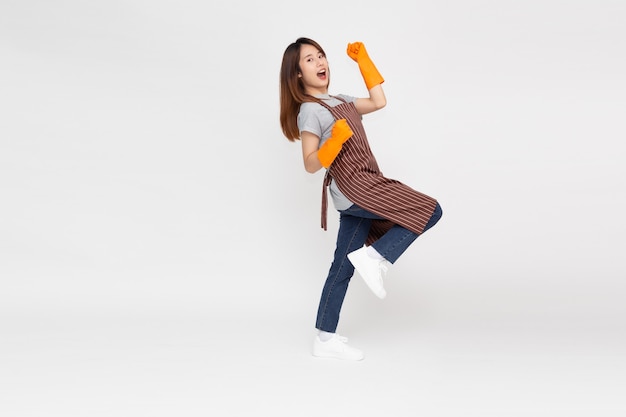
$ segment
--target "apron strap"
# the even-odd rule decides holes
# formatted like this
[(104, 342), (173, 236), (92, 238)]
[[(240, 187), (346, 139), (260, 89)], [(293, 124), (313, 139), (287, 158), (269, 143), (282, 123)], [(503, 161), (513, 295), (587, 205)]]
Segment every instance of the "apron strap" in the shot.
[(326, 232), (327, 228), (327, 199), (328, 201), (327, 192), (327, 187), (330, 185), (332, 178), (329, 174), (329, 171), (327, 171), (324, 178), (322, 189), (322, 193), (321, 216), (321, 226)]

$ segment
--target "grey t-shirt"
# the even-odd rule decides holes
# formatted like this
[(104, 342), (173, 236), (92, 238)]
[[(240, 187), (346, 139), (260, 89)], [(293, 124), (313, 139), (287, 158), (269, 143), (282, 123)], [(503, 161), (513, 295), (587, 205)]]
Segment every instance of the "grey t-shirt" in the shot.
[[(306, 102), (301, 104), (297, 120), (298, 126), (300, 133), (306, 131), (314, 134), (320, 138), (319, 149), (330, 136), (335, 120), (330, 111), (320, 104), (313, 102)], [(339, 189), (332, 179), (329, 189), (336, 210), (344, 210), (348, 208), (353, 204)], [(315, 96), (333, 107), (343, 102), (326, 94)], [(338, 96), (348, 102), (353, 102), (357, 98), (347, 95), (339, 94)]]

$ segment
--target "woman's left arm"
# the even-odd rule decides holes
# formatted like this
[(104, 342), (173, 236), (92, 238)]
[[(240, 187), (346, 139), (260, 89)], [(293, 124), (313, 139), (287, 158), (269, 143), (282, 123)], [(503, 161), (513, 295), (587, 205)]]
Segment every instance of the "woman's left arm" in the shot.
[(368, 90), (369, 94), (369, 98), (360, 98), (355, 101), (355, 105), (359, 114), (366, 114), (383, 108), (386, 104), (386, 98), (382, 86), (384, 79), (369, 56), (365, 47), (362, 42), (348, 43), (347, 53), (358, 65)]
[(369, 98), (357, 98), (355, 101), (355, 106), (359, 114), (363, 115), (364, 114), (370, 113), (383, 108), (387, 103), (385, 95), (381, 83), (369, 89)]

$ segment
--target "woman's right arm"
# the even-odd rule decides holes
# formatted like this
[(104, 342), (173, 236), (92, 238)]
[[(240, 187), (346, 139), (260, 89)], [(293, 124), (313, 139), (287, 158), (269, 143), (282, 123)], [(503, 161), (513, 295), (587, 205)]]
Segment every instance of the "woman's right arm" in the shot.
[(305, 170), (310, 173), (314, 173), (318, 171), (322, 168), (322, 165), (317, 154), (320, 140), (318, 136), (310, 132), (306, 131), (302, 131), (301, 136), (303, 159)]

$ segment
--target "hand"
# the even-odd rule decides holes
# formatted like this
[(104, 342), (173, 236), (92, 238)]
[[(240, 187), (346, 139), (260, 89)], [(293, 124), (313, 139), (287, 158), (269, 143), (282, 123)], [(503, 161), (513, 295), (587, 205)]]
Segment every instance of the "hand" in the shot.
[(331, 137), (329, 137), (319, 149), (317, 155), (323, 167), (328, 168), (335, 159), (341, 150), (343, 144), (354, 134), (345, 119), (340, 119), (335, 122), (331, 131)]
[(354, 60), (355, 62), (359, 62), (359, 53), (363, 56), (367, 57), (367, 52), (363, 43), (361, 42), (356, 42), (352, 43), (349, 43), (347, 48), (347, 52), (348, 56)]
[(353, 135), (353, 133), (346, 120), (347, 119), (340, 119), (335, 122), (331, 131), (331, 138), (328, 139), (336, 140), (343, 144)]
[(375, 66), (369, 56), (362, 42), (348, 43), (347, 52), (348, 56), (358, 63), (359, 68), (368, 90), (372, 89), (375, 86), (383, 83), (384, 79)]

